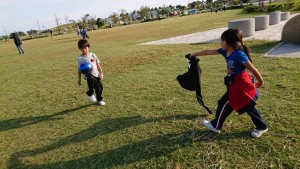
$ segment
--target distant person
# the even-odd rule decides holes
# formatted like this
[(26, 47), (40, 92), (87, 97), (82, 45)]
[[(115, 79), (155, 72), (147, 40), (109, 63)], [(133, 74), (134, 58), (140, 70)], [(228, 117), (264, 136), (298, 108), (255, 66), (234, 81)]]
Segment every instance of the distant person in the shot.
[(78, 23), (77, 25), (76, 30), (77, 31), (77, 35), (80, 36), (81, 36), (80, 34), (81, 28), (81, 27)]
[(23, 51), (21, 44), (22, 46), (22, 43), (20, 39), (15, 32), (14, 34), (13, 32), (12, 36), (14, 40), (14, 42), (19, 52), (19, 54), (24, 54), (24, 49)]
[(80, 32), (82, 39), (88, 39), (89, 37), (87, 33), (87, 30), (86, 29), (82, 27), (82, 30), (81, 28)]
[(218, 14), (219, 10), (219, 8), (216, 8), (215, 10), (215, 14)]
[[(100, 106), (104, 106), (106, 104), (104, 103), (102, 94), (103, 92), (103, 86), (102, 82), (103, 78), (103, 73), (102, 69), (100, 65), (100, 62), (97, 56), (93, 53), (89, 51), (90, 47), (90, 45), (88, 41), (84, 39), (82, 39), (78, 41), (78, 47), (82, 53), (77, 59), (78, 65), (78, 84), (80, 87), (81, 83), (81, 74), (84, 74), (84, 76), (87, 82), (88, 88), (86, 92), (91, 103), (92, 102), (98, 102)], [(95, 99), (94, 93), (96, 93), (96, 97)]]
[(50, 28), (49, 31), (51, 38), (53, 38), (53, 32)]
[[(215, 118), (211, 121), (203, 119), (202, 122), (205, 127), (213, 132), (220, 133), (223, 126), (223, 124), (226, 119), (232, 112), (234, 110), (240, 114), (247, 112), (256, 128), (251, 132), (251, 136), (255, 138), (259, 137), (268, 130), (267, 124), (262, 118), (258, 110), (255, 105), (258, 98), (258, 93), (257, 88), (261, 87), (264, 83), (263, 79), (261, 75), (257, 69), (253, 66), (248, 47), (244, 45), (242, 38), (242, 32), (237, 29), (229, 29), (222, 33), (221, 38), (221, 48), (212, 50), (206, 50), (190, 54), (190, 57), (209, 55), (221, 54), (224, 58), (227, 64), (227, 75), (224, 79), (225, 84), (227, 87), (227, 91), (221, 98), (218, 102), (218, 106), (216, 111)], [(248, 69), (254, 76), (250, 76), (245, 69)], [(257, 83), (254, 85), (254, 77), (257, 79)]]
[(261, 12), (262, 11), (266, 12), (265, 11), (265, 8), (263, 0), (260, 5)]

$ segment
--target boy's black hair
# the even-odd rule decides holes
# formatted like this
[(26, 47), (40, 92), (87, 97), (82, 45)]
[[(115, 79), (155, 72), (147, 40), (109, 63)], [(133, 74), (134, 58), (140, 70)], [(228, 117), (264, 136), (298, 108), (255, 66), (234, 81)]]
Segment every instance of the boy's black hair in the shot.
[(78, 48), (81, 49), (87, 46), (90, 47), (90, 45), (88, 41), (84, 39), (82, 39), (78, 41)]

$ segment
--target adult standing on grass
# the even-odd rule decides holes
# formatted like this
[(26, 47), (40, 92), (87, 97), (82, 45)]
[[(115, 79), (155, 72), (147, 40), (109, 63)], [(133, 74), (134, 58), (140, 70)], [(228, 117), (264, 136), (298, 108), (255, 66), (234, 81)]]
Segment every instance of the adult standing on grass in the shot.
[[(84, 39), (82, 39), (78, 41), (78, 47), (82, 53), (78, 58), (77, 60), (78, 64), (78, 84), (80, 87), (81, 83), (81, 73), (84, 73), (80, 69), (81, 66), (86, 63), (91, 64), (91, 71), (87, 73), (84, 74), (87, 81), (88, 88), (86, 92), (89, 98), (90, 102), (96, 102), (96, 98), (100, 106), (104, 106), (106, 104), (104, 103), (102, 94), (103, 92), (103, 86), (102, 82), (103, 78), (103, 73), (102, 69), (100, 65), (100, 62), (97, 56), (93, 53), (89, 51), (90, 47), (90, 45), (88, 41)], [(96, 93), (96, 97), (95, 99), (94, 92)]]
[(53, 38), (53, 32), (50, 28), (49, 31), (51, 38)]
[(24, 54), (24, 49), (23, 51), (21, 44), (22, 46), (22, 43), (20, 39), (15, 32), (14, 34), (13, 32), (12, 36), (14, 40), (14, 42), (19, 52), (19, 54)]
[[(234, 110), (241, 114), (245, 112), (250, 116), (255, 126), (255, 130), (251, 132), (251, 137), (259, 137), (268, 130), (268, 128), (265, 122), (262, 118), (259, 111), (255, 106), (258, 98), (258, 93), (257, 88), (261, 87), (264, 82), (262, 77), (258, 70), (253, 66), (248, 47), (244, 45), (242, 38), (242, 32), (237, 29), (227, 29), (221, 36), (221, 48), (214, 50), (206, 50), (190, 54), (190, 57), (194, 57), (199, 56), (220, 54), (224, 56), (227, 64), (227, 76), (224, 78), (225, 84), (227, 87), (227, 91), (221, 98), (218, 102), (218, 106), (216, 112), (215, 119), (211, 120), (213, 121), (202, 120), (203, 125), (210, 130), (215, 132), (220, 133), (225, 120), (231, 113)], [(246, 71), (246, 68), (254, 75), (250, 76)], [(258, 82), (254, 85), (254, 76)]]

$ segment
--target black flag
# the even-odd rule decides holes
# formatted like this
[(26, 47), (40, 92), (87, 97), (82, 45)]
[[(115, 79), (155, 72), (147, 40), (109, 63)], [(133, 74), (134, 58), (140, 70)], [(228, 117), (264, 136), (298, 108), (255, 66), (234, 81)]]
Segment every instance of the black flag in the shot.
[(186, 58), (189, 59), (189, 63), (188, 72), (185, 73), (177, 76), (177, 79), (182, 88), (192, 91), (196, 91), (196, 96), (198, 103), (206, 109), (210, 114), (212, 113), (208, 107), (206, 106), (205, 105), (202, 99), (201, 88), (201, 77), (200, 79), (201, 73), (201, 69), (199, 63), (198, 65), (199, 59), (195, 57), (191, 57), (189, 53), (188, 55), (187, 53)]

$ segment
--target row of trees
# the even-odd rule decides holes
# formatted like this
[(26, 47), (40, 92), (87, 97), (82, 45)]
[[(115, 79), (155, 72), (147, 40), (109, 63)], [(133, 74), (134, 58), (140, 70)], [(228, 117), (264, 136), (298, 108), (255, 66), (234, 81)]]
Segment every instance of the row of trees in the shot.
[[(63, 23), (62, 19), (55, 14), (55, 21), (56, 27), (51, 29), (57, 34), (61, 34), (66, 33), (73, 32), (79, 24), (80, 25), (89, 30), (94, 30), (100, 28), (107, 27), (111, 27), (115, 25), (119, 25), (123, 24), (126, 25), (135, 22), (139, 22), (158, 19), (165, 18), (174, 15), (182, 15), (183, 11), (191, 9), (202, 10), (222, 7), (224, 5), (224, 1), (217, 1), (213, 2), (213, 0), (208, 0), (204, 1), (194, 1), (190, 3), (186, 6), (179, 5), (173, 6), (172, 5), (160, 7), (150, 8), (146, 6), (142, 6), (139, 10), (135, 10), (131, 12), (128, 12), (124, 9), (119, 10), (120, 13), (114, 12), (107, 18), (97, 18), (95, 16), (88, 14), (83, 15), (80, 20), (74, 21), (76, 20), (70, 20), (68, 16), (65, 16), (64, 19), (65, 22)], [(26, 33), (31, 36), (36, 35), (41, 36), (40, 33), (49, 34), (49, 29), (45, 28), (46, 30), (40, 31), (42, 30), (30, 30)], [(240, 0), (229, 0), (226, 2), (232, 5), (235, 1), (240, 2)], [(27, 34), (22, 32), (17, 32), (18, 36), (23, 36)], [(1, 39), (6, 38), (4, 35)]]

